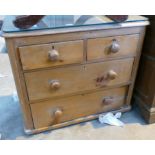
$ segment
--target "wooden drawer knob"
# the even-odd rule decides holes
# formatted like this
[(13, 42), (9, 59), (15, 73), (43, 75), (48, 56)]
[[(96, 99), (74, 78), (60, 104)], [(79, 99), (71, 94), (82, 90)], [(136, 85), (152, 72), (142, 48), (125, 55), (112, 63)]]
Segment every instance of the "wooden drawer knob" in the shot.
[(112, 104), (114, 101), (113, 97), (105, 97), (102, 101), (103, 104), (108, 105)]
[(115, 38), (112, 42), (112, 45), (110, 47), (110, 52), (112, 53), (116, 53), (120, 50), (120, 46)]
[(61, 109), (57, 109), (54, 113), (54, 123), (58, 123), (59, 122), (61, 117), (63, 113)]
[(59, 52), (57, 50), (53, 49), (50, 51), (49, 50), (48, 57), (50, 61), (55, 61), (59, 60)]
[(112, 70), (110, 70), (107, 75), (107, 78), (111, 80), (112, 80), (116, 79), (117, 75), (117, 73)]
[(53, 89), (59, 89), (61, 85), (59, 81), (57, 80), (51, 80), (50, 83), (50, 87)]

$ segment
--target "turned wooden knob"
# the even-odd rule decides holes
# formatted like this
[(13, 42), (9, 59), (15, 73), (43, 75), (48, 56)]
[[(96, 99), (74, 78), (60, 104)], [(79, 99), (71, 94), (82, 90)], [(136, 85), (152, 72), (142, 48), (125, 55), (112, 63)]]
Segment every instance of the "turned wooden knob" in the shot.
[(110, 47), (110, 52), (112, 53), (116, 53), (120, 50), (120, 46), (116, 40), (115, 39), (112, 41), (112, 45)]
[(103, 99), (102, 102), (103, 104), (108, 105), (112, 104), (114, 101), (115, 100), (111, 97), (107, 97)]
[(63, 113), (61, 109), (57, 109), (54, 113), (54, 123), (58, 123)]
[(61, 85), (59, 81), (57, 80), (51, 80), (50, 82), (50, 86), (52, 89), (56, 89), (60, 88)]
[(57, 50), (53, 49), (50, 51), (49, 50), (48, 56), (49, 60), (53, 61), (57, 61), (59, 58), (59, 52)]
[(112, 70), (110, 70), (107, 75), (108, 79), (112, 80), (116, 79), (117, 75), (117, 73)]

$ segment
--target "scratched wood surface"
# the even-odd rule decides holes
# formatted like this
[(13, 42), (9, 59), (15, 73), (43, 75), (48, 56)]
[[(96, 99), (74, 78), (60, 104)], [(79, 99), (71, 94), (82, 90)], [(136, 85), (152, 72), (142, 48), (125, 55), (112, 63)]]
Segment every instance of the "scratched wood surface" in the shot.
[[(73, 28), (52, 30), (44, 30), (29, 32), (19, 32), (5, 33), (4, 35), (6, 39), (10, 60), (19, 96), (25, 123), (25, 132), (29, 134), (32, 133), (37, 133), (46, 130), (57, 128), (75, 123), (97, 118), (99, 113), (114, 110), (115, 112), (120, 111), (124, 112), (125, 111), (130, 110), (130, 103), (131, 99), (140, 56), (145, 32), (145, 25), (149, 25), (147, 21), (140, 21), (134, 20), (131, 22), (116, 24), (109, 24), (105, 25)], [(62, 62), (48, 63), (44, 63), (45, 57), (47, 58), (47, 51), (49, 51), (49, 44), (54, 44), (56, 49), (65, 60)], [(98, 44), (102, 45), (103, 50), (112, 38), (118, 39), (117, 43), (115, 42), (113, 50), (118, 52), (110, 56), (102, 55), (99, 48), (97, 48)], [(110, 97), (111, 95), (113, 99), (109, 98), (107, 100), (108, 105), (102, 107), (103, 98)], [(93, 39), (93, 43), (89, 43), (88, 39)], [(89, 58), (91, 53), (91, 60)], [(95, 50), (91, 51), (94, 47)]]

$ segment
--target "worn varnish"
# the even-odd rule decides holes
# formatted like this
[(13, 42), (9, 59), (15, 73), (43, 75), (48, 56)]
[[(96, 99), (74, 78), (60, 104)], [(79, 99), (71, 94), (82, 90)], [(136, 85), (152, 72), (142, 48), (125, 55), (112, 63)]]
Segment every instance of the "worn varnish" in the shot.
[[(88, 116), (90, 115), (108, 111), (117, 109), (121, 108), (125, 104), (125, 100), (127, 91), (127, 87), (123, 87), (121, 88), (117, 88), (104, 91), (96, 91), (92, 93), (84, 94), (68, 97), (50, 100), (42, 102), (38, 102), (31, 105), (34, 123), (36, 128), (46, 127), (52, 125), (59, 123), (76, 119), (82, 117)], [(55, 116), (55, 114), (58, 110), (62, 111), (62, 113), (57, 123), (55, 120), (59, 116)], [(107, 103), (108, 98), (111, 98), (111, 103)]]
[(113, 24), (83, 27), (73, 27), (65, 29), (41, 30), (35, 31), (4, 33), (8, 49), (11, 64), (23, 113), (25, 124), (25, 129), (26, 133), (37, 133), (46, 130), (53, 129), (80, 122), (97, 118), (100, 113), (111, 111), (118, 112), (118, 111), (122, 112), (130, 110), (130, 103), (137, 71), (145, 32), (145, 27), (148, 23), (147, 21), (139, 22), (135, 21), (122, 24)]
[[(39, 45), (25, 46), (19, 47), (19, 51), (23, 69), (26, 70), (41, 68), (56, 66), (61, 65), (76, 63), (82, 63), (83, 59), (83, 42), (82, 40), (80, 41), (72, 41), (55, 43), (43, 44)], [(52, 54), (50, 57), (50, 52), (52, 52), (52, 50), (56, 50), (58, 54), (57, 58), (53, 59), (55, 58), (52, 59)], [(53, 57), (55, 56), (53, 53)], [(74, 52), (73, 50), (74, 48)]]
[[(127, 56), (132, 56), (136, 55), (137, 45), (139, 39), (139, 35), (137, 34), (132, 35), (118, 36), (117, 36), (102, 38), (88, 39), (87, 43), (88, 47), (87, 59), (89, 60), (98, 59), (102, 59), (111, 58)], [(130, 43), (130, 47), (129, 45)]]
[[(105, 87), (118, 85), (122, 83), (126, 83), (130, 81), (133, 63), (134, 58), (130, 58), (128, 59), (110, 61), (97, 63), (93, 63), (84, 65), (72, 66), (65, 67), (46, 70), (38, 71), (30, 73), (25, 73), (25, 81), (27, 86), (28, 94), (30, 101), (32, 101), (40, 99), (44, 99), (54, 97), (58, 97), (64, 95), (72, 94), (76, 94), (77, 92), (81, 92), (88, 91)], [(53, 88), (50, 83), (53, 79), (53, 84), (55, 81), (60, 83), (60, 87), (58, 88)], [(107, 77), (110, 71), (114, 71), (117, 75), (114, 79), (110, 79), (110, 77)]]

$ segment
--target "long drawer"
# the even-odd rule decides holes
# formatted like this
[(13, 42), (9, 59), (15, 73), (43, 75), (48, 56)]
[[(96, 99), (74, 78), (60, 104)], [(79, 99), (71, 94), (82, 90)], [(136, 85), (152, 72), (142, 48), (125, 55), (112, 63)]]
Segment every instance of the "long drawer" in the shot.
[(33, 116), (34, 124), (35, 128), (39, 128), (51, 126), (55, 124), (58, 124), (67, 121), (74, 120), (74, 119), (100, 113), (119, 109), (125, 104), (125, 100), (127, 92), (127, 87), (120, 87), (122, 88), (110, 89), (106, 91), (96, 91), (92, 93), (86, 94), (57, 99), (31, 104), (32, 116)]
[(131, 35), (117, 36), (102, 38), (88, 39), (87, 44), (87, 59), (90, 60), (101, 59), (114, 58), (128, 56), (132, 56), (136, 55), (137, 46), (139, 38), (139, 36), (138, 34), (135, 34)]
[(98, 89), (104, 87), (112, 86), (128, 82), (130, 80), (132, 69), (134, 58), (130, 58), (126, 59), (111, 61), (97, 63), (93, 63), (84, 65), (72, 66), (65, 67), (53, 69), (50, 69), (25, 73), (25, 78), (29, 99), (30, 101), (34, 101), (36, 100), (49, 98), (66, 95), (69, 94), (73, 94), (79, 92), (83, 92), (85, 91)]
[(81, 63), (83, 60), (83, 41), (81, 40), (77, 40), (79, 41), (72, 41), (55, 43), (47, 44), (35, 45), (19, 47), (19, 52), (22, 65), (23, 69), (25, 70), (41, 68), (56, 66), (64, 65), (66, 64)]

